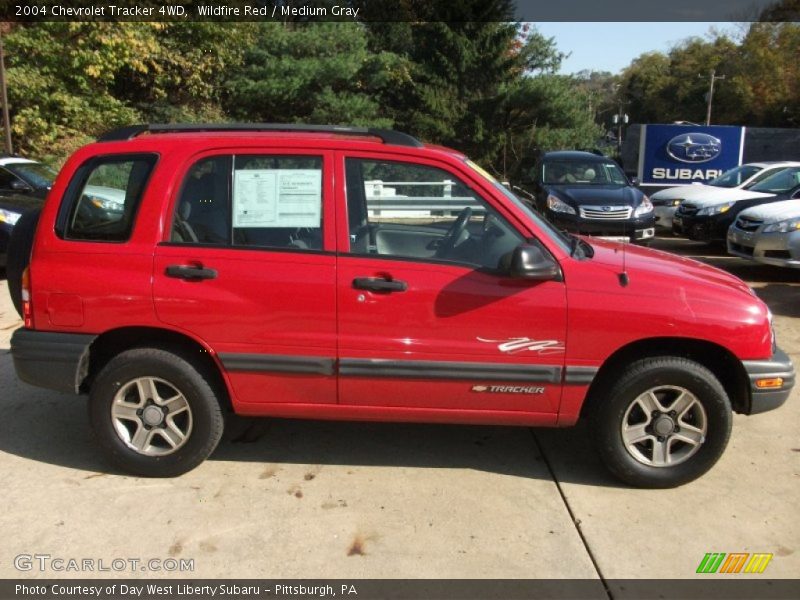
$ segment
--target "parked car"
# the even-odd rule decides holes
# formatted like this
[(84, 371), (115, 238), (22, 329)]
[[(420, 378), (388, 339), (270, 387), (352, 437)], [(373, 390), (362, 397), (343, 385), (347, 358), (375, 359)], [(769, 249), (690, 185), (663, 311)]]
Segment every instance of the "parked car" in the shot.
[[(20, 281), (24, 327), (13, 332), (11, 351), (18, 376), (25, 382), (67, 393), (89, 394), (89, 415), (100, 449), (116, 467), (145, 476), (174, 476), (198, 466), (214, 449), (222, 436), (224, 411), (251, 416), (382, 421), (407, 421), (566, 427), (586, 416), (600, 457), (620, 479), (637, 486), (669, 488), (706, 473), (727, 446), (734, 412), (752, 414), (778, 408), (788, 397), (796, 376), (790, 359), (776, 347), (770, 311), (744, 282), (711, 266), (632, 245), (561, 233), (464, 155), (393, 131), (361, 128), (287, 125), (142, 125), (114, 131), (75, 153), (61, 170), (35, 227), (24, 218), (17, 233), (32, 232), (32, 249), (12, 249), (32, 258)], [(118, 219), (74, 220), (88, 198), (85, 187), (115, 181), (124, 205)]]
[(771, 265), (787, 267), (800, 268), (800, 198), (753, 207), (742, 211), (728, 230), (727, 244), (729, 253), (744, 258)]
[(741, 165), (727, 171), (718, 177), (706, 183), (697, 183), (673, 187), (658, 191), (650, 196), (655, 209), (657, 227), (671, 231), (673, 215), (682, 201), (692, 201), (697, 200), (709, 202), (723, 202), (737, 198), (737, 190), (747, 189), (773, 174), (787, 167), (800, 166), (800, 162), (790, 161), (770, 161), (749, 163)]
[(628, 239), (641, 243), (649, 241), (654, 235), (655, 217), (652, 204), (646, 195), (632, 184), (617, 164), (609, 158), (588, 152), (568, 151), (547, 152), (535, 169), (536, 205), (540, 212), (557, 227), (569, 232)]
[[(15, 156), (2, 156), (0, 160), (0, 267), (6, 267), (8, 245), (13, 228), (24, 213), (31, 210), (40, 209), (56, 175), (53, 169), (39, 162)], [(124, 193), (115, 188), (89, 185), (84, 191), (89, 201), (84, 204), (76, 219), (96, 219), (100, 214), (111, 218), (120, 211), (124, 201)]]
[(7, 247), (13, 228), (23, 213), (34, 208), (40, 208), (56, 174), (49, 167), (37, 162), (14, 156), (2, 155), (0, 159), (0, 267), (5, 267), (7, 259)]
[(739, 190), (735, 196), (725, 200), (701, 200), (685, 201), (680, 204), (673, 218), (673, 233), (695, 240), (711, 242), (716, 241), (724, 241), (727, 237), (728, 229), (741, 211), (754, 206), (800, 197), (800, 165), (783, 169), (745, 190)]

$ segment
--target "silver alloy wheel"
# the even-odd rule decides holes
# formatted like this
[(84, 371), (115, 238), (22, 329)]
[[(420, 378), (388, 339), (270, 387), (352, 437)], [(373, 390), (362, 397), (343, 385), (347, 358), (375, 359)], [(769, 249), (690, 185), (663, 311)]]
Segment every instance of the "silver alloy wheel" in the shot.
[(674, 386), (658, 386), (648, 390), (633, 400), (625, 413), (621, 427), (621, 435), (627, 451), (638, 461), (648, 466), (661, 467), (670, 467), (683, 463), (696, 453), (705, 441), (708, 421), (705, 409), (695, 395), (685, 388)]
[(175, 452), (187, 442), (192, 430), (192, 414), (191, 409), (184, 395), (174, 386), (165, 380), (154, 377), (140, 377), (125, 384), (116, 392), (111, 409), (111, 416), (115, 430), (122, 441), (130, 448), (141, 454), (148, 456), (163, 456)]

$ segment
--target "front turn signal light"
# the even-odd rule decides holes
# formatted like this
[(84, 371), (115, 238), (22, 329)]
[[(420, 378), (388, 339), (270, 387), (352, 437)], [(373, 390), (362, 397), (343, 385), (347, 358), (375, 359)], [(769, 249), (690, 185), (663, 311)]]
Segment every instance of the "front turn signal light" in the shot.
[(756, 380), (755, 384), (758, 389), (768, 389), (781, 388), (784, 382), (783, 378), (778, 377), (776, 378), (768, 378)]

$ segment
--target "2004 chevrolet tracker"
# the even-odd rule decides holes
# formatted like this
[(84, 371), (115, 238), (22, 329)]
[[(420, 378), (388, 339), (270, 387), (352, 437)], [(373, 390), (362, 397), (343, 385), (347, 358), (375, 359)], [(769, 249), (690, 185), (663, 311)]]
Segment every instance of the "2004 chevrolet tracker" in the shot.
[[(787, 399), (796, 377), (790, 359), (776, 347), (769, 309), (741, 280), (707, 265), (647, 249), (561, 233), (463, 155), (393, 131), (348, 127), (247, 124), (243, 125), (140, 125), (116, 130), (76, 152), (61, 170), (41, 212), (24, 215), (15, 229), (11, 251), (31, 256), (25, 272), (8, 274), (25, 325), (12, 336), (12, 353), (18, 376), (28, 383), (66, 392), (89, 394), (89, 416), (101, 450), (119, 468), (145, 476), (175, 476), (198, 466), (219, 444), (225, 411), (251, 416), (569, 427), (584, 415), (604, 462), (620, 479), (637, 486), (669, 488), (701, 476), (718, 460), (729, 439), (733, 411), (749, 415), (777, 408)], [(120, 200), (117, 212), (91, 210), (96, 186), (115, 189)]]

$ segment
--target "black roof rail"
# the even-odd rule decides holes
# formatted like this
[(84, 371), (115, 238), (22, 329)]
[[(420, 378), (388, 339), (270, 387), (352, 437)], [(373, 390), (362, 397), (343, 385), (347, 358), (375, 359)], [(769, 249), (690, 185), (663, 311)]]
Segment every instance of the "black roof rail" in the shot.
[(424, 146), (419, 140), (407, 134), (393, 130), (367, 127), (328, 125), (297, 124), (255, 123), (231, 123), (229, 124), (141, 124), (122, 127), (106, 132), (97, 138), (97, 142), (123, 141), (131, 139), (145, 132), (156, 133), (218, 132), (265, 132), (269, 131), (335, 133), (350, 135), (360, 135), (380, 138), (384, 144), (414, 147)]

